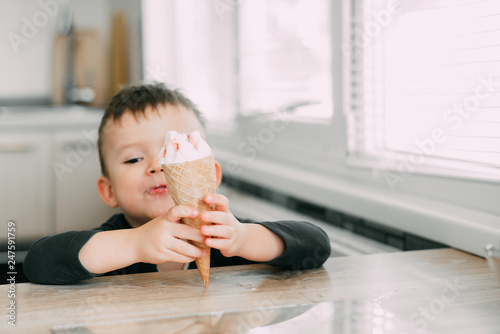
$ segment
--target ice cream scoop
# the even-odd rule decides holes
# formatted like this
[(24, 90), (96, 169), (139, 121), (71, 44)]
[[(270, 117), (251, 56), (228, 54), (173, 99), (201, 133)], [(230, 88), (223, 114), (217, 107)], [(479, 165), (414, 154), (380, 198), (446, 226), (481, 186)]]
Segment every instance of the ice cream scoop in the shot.
[(160, 152), (159, 159), (160, 164), (164, 165), (194, 161), (210, 155), (212, 152), (211, 148), (201, 136), (198, 130), (191, 133), (179, 133), (176, 131), (168, 131), (165, 140), (164, 146)]

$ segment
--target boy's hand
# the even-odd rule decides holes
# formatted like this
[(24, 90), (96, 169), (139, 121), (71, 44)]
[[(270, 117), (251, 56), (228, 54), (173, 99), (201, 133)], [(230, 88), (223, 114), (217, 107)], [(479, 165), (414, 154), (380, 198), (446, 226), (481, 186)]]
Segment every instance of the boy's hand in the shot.
[(218, 194), (210, 194), (205, 197), (205, 202), (211, 205), (215, 205), (215, 211), (206, 211), (201, 214), (201, 221), (213, 223), (213, 225), (205, 225), (201, 227), (201, 233), (207, 237), (205, 244), (213, 248), (219, 249), (224, 256), (229, 257), (239, 255), (240, 250), (246, 241), (246, 226), (238, 221), (229, 210), (229, 201), (225, 196)]
[(198, 257), (202, 257), (205, 251), (193, 245), (184, 240), (191, 240), (203, 243), (205, 238), (198, 229), (180, 223), (180, 218), (195, 218), (199, 213), (195, 210), (187, 206), (180, 205), (176, 205), (169, 210), (166, 215), (158, 217), (135, 229), (134, 230), (134, 244), (136, 252), (137, 262), (142, 262), (156, 264), (162, 263), (168, 261), (183, 263), (188, 263), (193, 261)]

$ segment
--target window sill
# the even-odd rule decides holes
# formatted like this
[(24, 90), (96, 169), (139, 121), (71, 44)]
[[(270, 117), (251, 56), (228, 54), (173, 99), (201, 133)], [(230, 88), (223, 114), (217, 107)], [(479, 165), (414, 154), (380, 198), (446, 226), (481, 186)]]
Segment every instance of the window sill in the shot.
[[(260, 157), (249, 163), (244, 157), (221, 148), (214, 147), (217, 160), (221, 163), (224, 173), (253, 182), (322, 206), (350, 214), (442, 243), (479, 255), (484, 257), (484, 246), (489, 243), (497, 243), (500, 238), (499, 216), (462, 207), (430, 200), (422, 197), (396, 193), (383, 189), (378, 189), (342, 178), (329, 175), (292, 167), (288, 164), (277, 163)], [(239, 168), (235, 171), (227, 167), (237, 163)]]

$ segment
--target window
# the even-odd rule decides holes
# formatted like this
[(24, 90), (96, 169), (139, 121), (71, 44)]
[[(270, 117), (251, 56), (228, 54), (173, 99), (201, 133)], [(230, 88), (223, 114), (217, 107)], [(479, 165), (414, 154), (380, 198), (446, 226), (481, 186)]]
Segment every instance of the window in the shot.
[(235, 11), (234, 6), (223, 7), (226, 12), (216, 5), (216, 1), (178, 0), (169, 1), (143, 0), (142, 5), (143, 45), (143, 70), (145, 80), (163, 82), (173, 87), (182, 89), (185, 94), (196, 103), (208, 121), (229, 122), (236, 114), (235, 100), (234, 45), (234, 23)]
[(348, 159), (351, 164), (372, 166), (384, 170), (398, 170), (401, 174), (419, 172), (500, 181), (500, 2), (484, 0), (430, 0), (426, 1), (396, 0), (379, 1), (369, 0), (355, 0), (351, 2), (350, 24), (342, 48), (343, 53), (350, 65), (346, 80), (349, 91), (345, 102), (348, 125)]
[(175, 0), (167, 2), (155, 0), (142, 0), (144, 78), (149, 81), (158, 81), (182, 88), (199, 106), (208, 119), (221, 123), (232, 122), (237, 115), (246, 116), (285, 111), (294, 112), (294, 116), (328, 120), (332, 115), (332, 103), (330, 21), (329, 2), (325, 0), (310, 2), (306, 0), (289, 1), (283, 0), (217, 0), (213, 1)]
[(243, 0), (238, 2), (238, 25), (240, 113), (245, 116), (263, 113), (288, 110), (305, 117), (330, 118), (333, 111), (332, 105), (330, 21), (329, 3), (325, 0), (311, 2), (306, 0), (289, 1), (285, 0)]

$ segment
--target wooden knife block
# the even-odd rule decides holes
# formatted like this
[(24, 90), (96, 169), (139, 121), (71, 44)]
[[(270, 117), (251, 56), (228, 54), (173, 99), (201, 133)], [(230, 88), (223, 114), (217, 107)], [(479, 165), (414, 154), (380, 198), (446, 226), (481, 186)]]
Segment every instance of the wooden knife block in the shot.
[[(93, 89), (96, 95), (94, 100), (87, 105), (96, 107), (104, 107), (109, 101), (109, 95), (108, 91), (109, 83), (108, 58), (103, 44), (97, 32), (88, 30), (87, 32), (83, 30), (74, 32), (74, 69), (75, 83), (77, 88), (89, 87)], [(67, 76), (67, 61), (69, 61), (67, 53), (67, 46), (70, 40), (67, 36), (57, 35), (54, 43), (52, 67), (52, 102), (55, 104), (64, 104)], [(65, 103), (72, 103), (70, 100)]]

